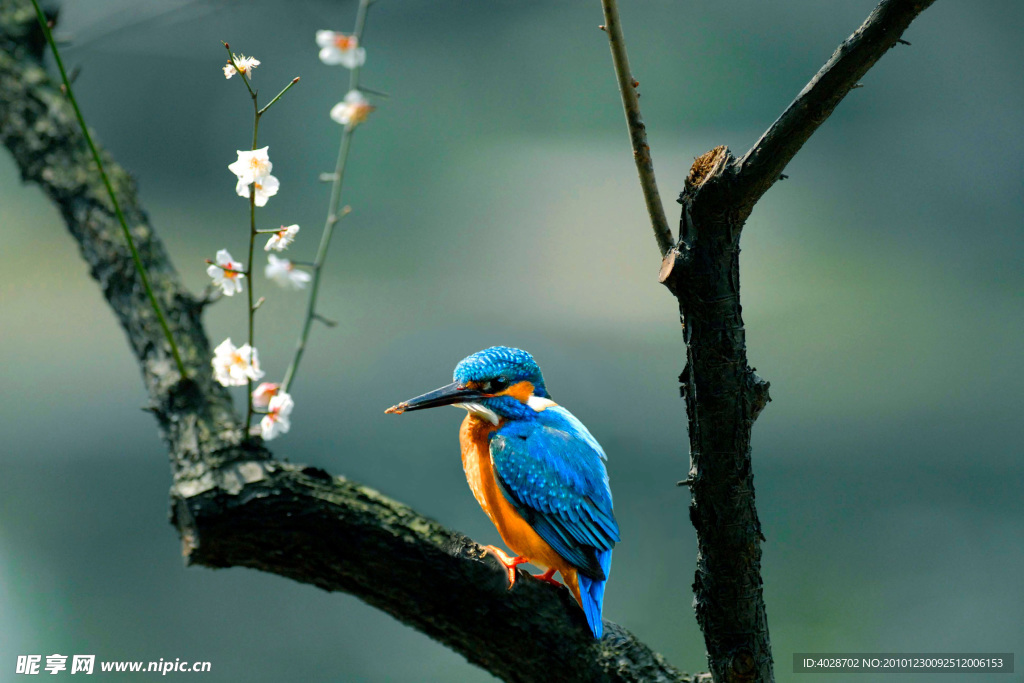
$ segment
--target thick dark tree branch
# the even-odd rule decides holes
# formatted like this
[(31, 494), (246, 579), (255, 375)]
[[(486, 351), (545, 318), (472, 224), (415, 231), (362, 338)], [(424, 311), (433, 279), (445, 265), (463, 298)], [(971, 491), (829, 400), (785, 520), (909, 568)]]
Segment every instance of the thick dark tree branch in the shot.
[(768, 384), (757, 377), (747, 363), (744, 329), (739, 298), (739, 238), (744, 219), (737, 205), (730, 202), (720, 173), (733, 158), (722, 146), (697, 159), (680, 200), (684, 205), (680, 245), (665, 258), (660, 278), (678, 299), (687, 353), (687, 364), (679, 379), (686, 404), (690, 449), (690, 467), (687, 481), (692, 494), (690, 517), (697, 532), (698, 556), (693, 590), (697, 618), (705, 637), (710, 671), (717, 682), (750, 681), (767, 683), (773, 680), (772, 659), (760, 570), (762, 533), (755, 505), (750, 444), (752, 423), (768, 401)]
[(261, 445), (241, 441), (241, 424), (224, 389), (211, 380), (209, 344), (200, 320), (202, 304), (186, 292), (138, 202), (130, 177), (112, 161), (105, 163), (186, 365), (190, 378), (183, 380), (173, 368), (163, 334), (137, 278), (131, 257), (68, 103), (41, 67), (43, 42), (31, 7), (20, 0), (0, 0), (0, 139), (11, 152), (26, 181), (37, 183), (60, 210), (90, 269), (124, 329), (139, 362), (160, 430), (169, 450), (173, 475), (171, 518), (180, 533), (187, 562), (212, 567), (249, 566), (331, 590), (347, 591), (440, 641), (483, 668), (508, 681), (690, 681), (621, 627), (606, 623), (604, 638), (594, 642), (569, 592), (525, 577), (507, 592), (503, 572), (475, 543), (377, 492), (316, 469), (274, 461)]
[[(694, 587), (697, 618), (704, 634), (711, 672), (716, 681), (773, 681), (773, 667), (760, 570), (762, 533), (755, 506), (750, 443), (752, 424), (769, 400), (768, 385), (748, 366), (739, 292), (739, 242), (742, 228), (756, 201), (777, 181), (788, 162), (868, 70), (900, 37), (912, 20), (935, 0), (883, 0), (858, 30), (846, 40), (790, 106), (742, 159), (736, 160), (723, 145), (696, 159), (678, 201), (683, 205), (678, 245), (665, 256), (659, 278), (678, 299), (688, 360), (679, 381), (686, 404), (691, 466), (686, 482), (692, 493), (690, 516), (697, 532), (698, 556)], [(625, 96), (627, 90), (616, 63), (616, 71)]]
[(863, 24), (841, 45), (783, 113), (736, 164), (736, 187), (744, 204), (750, 207), (779, 179), (785, 167), (819, 126), (825, 121), (843, 98), (887, 51), (899, 42), (901, 36), (915, 18), (932, 4), (935, 0), (884, 0), (872, 12)]

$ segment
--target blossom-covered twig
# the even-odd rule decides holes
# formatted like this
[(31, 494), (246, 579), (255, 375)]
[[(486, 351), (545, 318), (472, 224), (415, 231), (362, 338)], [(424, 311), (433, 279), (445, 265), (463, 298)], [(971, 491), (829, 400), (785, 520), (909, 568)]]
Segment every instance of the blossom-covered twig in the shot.
[[(249, 278), (248, 297), (248, 346), (254, 351), (255, 313), (265, 299), (254, 301), (254, 288), (252, 278), (255, 242), (260, 232), (256, 225), (256, 208), (264, 206), (268, 198), (276, 194), (280, 182), (269, 173), (272, 167), (266, 148), (257, 149), (260, 118), (300, 79), (295, 77), (264, 107), (259, 107), (257, 91), (252, 88), (250, 81), (252, 70), (261, 63), (257, 59), (234, 55), (228, 44), (224, 43), (228, 56), (228, 63), (224, 68), (225, 78), (232, 78), (236, 73), (248, 89), (253, 105), (253, 136), (251, 152), (238, 151), (238, 160), (228, 167), (237, 177), (236, 194), (249, 197), (250, 223), (248, 254), (248, 267), (238, 276), (227, 269), (222, 274), (229, 277), (237, 276)], [(259, 378), (250, 374), (247, 378), (247, 407), (244, 434), (249, 435), (254, 412), (253, 381)], [(284, 428), (274, 424), (275, 429), (268, 429), (265, 418), (261, 428), (265, 438), (272, 438), (278, 433), (286, 431), (288, 422), (284, 419)], [(298, 226), (292, 226), (295, 230), (289, 233), (287, 228), (281, 228), (275, 244), (286, 245), (298, 230)], [(296, 276), (287, 279), (294, 287), (300, 278)], [(225, 294), (231, 294), (226, 283), (224, 287)], [(211, 276), (217, 281), (217, 273), (211, 272)], [(236, 279), (234, 285), (237, 289), (241, 285)], [(287, 413), (292, 409), (289, 401)], [(217, 362), (214, 358), (215, 371)]]
[(360, 0), (353, 33), (348, 35), (326, 31), (318, 31), (316, 38), (321, 49), (320, 58), (325, 64), (339, 64), (350, 69), (349, 90), (344, 101), (332, 109), (331, 117), (344, 126), (341, 137), (335, 169), (330, 178), (332, 185), (327, 214), (321, 239), (314, 261), (310, 291), (306, 313), (293, 358), (288, 368), (280, 390), (284, 393), (288, 392), (302, 358), (314, 320), (323, 319), (316, 311), (317, 300), (324, 264), (334, 228), (340, 218), (349, 212), (349, 206), (339, 212), (344, 175), (352, 136), (357, 125), (364, 120), (372, 108), (359, 91), (360, 73), (366, 55), (361, 43), (369, 7), (375, 0)]
[[(248, 296), (248, 346), (253, 347), (254, 343), (254, 326), (255, 320), (254, 289), (252, 274), (254, 247), (256, 236), (256, 223), (255, 212), (259, 179), (254, 178), (249, 194), (250, 223), (250, 230), (248, 250), (248, 267), (245, 272), (245, 276), (249, 279)], [(258, 141), (258, 132), (260, 120), (262, 113), (258, 105), (258, 98), (249, 81), (252, 68), (259, 64), (258, 60), (248, 68), (243, 68), (236, 59), (228, 44), (224, 43), (229, 56), (230, 65), (239, 76), (246, 87), (251, 97), (254, 111), (252, 151), (256, 153)], [(252, 383), (255, 377), (249, 376), (246, 383), (247, 406), (246, 417), (244, 424), (245, 434), (249, 434), (253, 414)], [(225, 66), (225, 76), (230, 78), (229, 68)], [(239, 182), (239, 188), (244, 178), (240, 177)]]
[(169, 327), (163, 311), (153, 291), (133, 238), (102, 161), (71, 88), (71, 80), (66, 71), (48, 22), (37, 1), (31, 0), (42, 31), (52, 52), (63, 82), (63, 88), (73, 109), (87, 145), (97, 166), (130, 250), (134, 265), (147, 296), (169, 345), (179, 373), (182, 378), (186, 377), (186, 371), (178, 348)]

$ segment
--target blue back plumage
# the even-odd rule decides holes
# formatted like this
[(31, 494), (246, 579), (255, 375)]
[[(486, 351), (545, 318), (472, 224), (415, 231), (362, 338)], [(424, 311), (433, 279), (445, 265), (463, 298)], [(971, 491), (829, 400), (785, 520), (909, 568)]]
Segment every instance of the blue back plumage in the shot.
[(558, 405), (536, 413), (534, 419), (509, 421), (491, 435), (490, 450), (498, 481), (505, 496), (533, 529), (561, 556), (578, 570), (582, 606), (595, 637), (602, 635), (601, 611), (605, 584), (609, 575), (612, 547), (619, 539), (619, 529), (614, 516), (603, 450), (584, 425), (567, 410)]
[[(604, 633), (601, 615), (605, 585), (610, 572), (612, 548), (619, 539), (619, 530), (614, 514), (603, 449), (580, 421), (562, 406), (550, 405), (539, 410), (510, 395), (493, 395), (474, 400), (501, 420), (501, 427), (490, 434), (490, 453), (498, 485), (506, 499), (543, 540), (576, 569), (582, 607), (591, 630), (597, 639)], [(454, 372), (454, 381), (461, 384), (473, 383), (498, 389), (526, 382), (533, 384), (533, 396), (550, 399), (540, 368), (528, 352), (510, 347), (495, 346), (473, 354), (459, 363)]]

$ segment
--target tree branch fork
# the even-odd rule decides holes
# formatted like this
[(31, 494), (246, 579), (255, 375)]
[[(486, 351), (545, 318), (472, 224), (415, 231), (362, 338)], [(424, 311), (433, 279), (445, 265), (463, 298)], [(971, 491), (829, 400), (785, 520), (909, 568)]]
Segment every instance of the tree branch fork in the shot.
[[(756, 202), (782, 175), (787, 163), (885, 52), (900, 42), (907, 26), (934, 0), (883, 0), (833, 55), (747, 153), (738, 159), (723, 145), (696, 157), (678, 200), (682, 207), (678, 238), (666, 252), (655, 214), (650, 216), (663, 258), (657, 279), (677, 298), (687, 358), (679, 389), (686, 402), (691, 467), (683, 482), (691, 491), (690, 518), (697, 532), (698, 555), (693, 588), (697, 620), (704, 634), (710, 671), (715, 681), (773, 681), (774, 673), (760, 569), (764, 538), (755, 505), (750, 439), (753, 423), (770, 400), (769, 385), (748, 364), (740, 298), (739, 245), (742, 229)], [(623, 82), (624, 49), (620, 32), (609, 36), (634, 153), (638, 136), (645, 140), (638, 105)], [(652, 166), (640, 177), (645, 199), (658, 194)], [(601, 0), (607, 16), (615, 1)]]

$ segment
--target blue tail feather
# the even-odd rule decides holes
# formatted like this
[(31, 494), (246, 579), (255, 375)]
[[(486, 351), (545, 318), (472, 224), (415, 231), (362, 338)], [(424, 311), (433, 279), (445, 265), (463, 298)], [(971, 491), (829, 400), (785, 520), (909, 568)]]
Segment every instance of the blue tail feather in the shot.
[(602, 608), (606, 581), (610, 574), (612, 551), (608, 549), (597, 553), (597, 559), (605, 575), (605, 580), (596, 581), (582, 575), (578, 575), (578, 583), (582, 605), (586, 618), (595, 638), (601, 638), (603, 633)]

